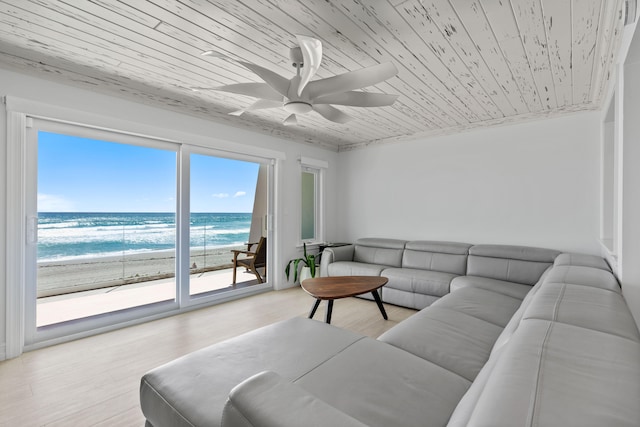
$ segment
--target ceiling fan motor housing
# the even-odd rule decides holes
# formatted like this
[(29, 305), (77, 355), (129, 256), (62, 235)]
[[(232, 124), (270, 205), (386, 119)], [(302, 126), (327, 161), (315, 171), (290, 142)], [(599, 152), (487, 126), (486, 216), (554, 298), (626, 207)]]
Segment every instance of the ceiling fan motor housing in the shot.
[(313, 109), (312, 104), (307, 94), (303, 91), (302, 95), (300, 96), (297, 95), (297, 89), (299, 85), (300, 80), (300, 76), (298, 75), (291, 79), (287, 95), (285, 102), (283, 106), (286, 111), (293, 114), (304, 114), (309, 112)]
[(290, 49), (290, 58), (292, 62), (292, 66), (293, 66), (298, 69), (303, 67), (304, 65), (304, 61), (302, 51), (300, 47), (295, 47)]
[(310, 112), (313, 108), (311, 104), (306, 102), (300, 101), (289, 101), (284, 104), (283, 107), (287, 112), (294, 114), (304, 114)]

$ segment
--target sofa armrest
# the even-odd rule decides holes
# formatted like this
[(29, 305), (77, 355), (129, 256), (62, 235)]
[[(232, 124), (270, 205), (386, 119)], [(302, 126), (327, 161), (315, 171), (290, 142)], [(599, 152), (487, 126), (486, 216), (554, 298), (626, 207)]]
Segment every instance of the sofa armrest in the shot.
[(320, 277), (328, 277), (328, 268), (329, 264), (339, 261), (353, 261), (354, 255), (354, 245), (347, 245), (345, 246), (339, 246), (331, 248), (325, 248), (323, 252), (322, 252), (320, 268)]
[(311, 427), (330, 426), (359, 427), (366, 427), (366, 425), (312, 395), (299, 386), (284, 379), (274, 372), (264, 371), (242, 382), (233, 389), (224, 408), (221, 423), (222, 427), (298, 427), (302, 425)]

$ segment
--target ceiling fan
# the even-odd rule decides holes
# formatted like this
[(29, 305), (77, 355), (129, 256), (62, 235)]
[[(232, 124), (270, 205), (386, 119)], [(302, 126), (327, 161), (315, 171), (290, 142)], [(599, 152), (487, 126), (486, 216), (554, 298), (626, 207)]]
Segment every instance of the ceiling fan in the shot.
[[(322, 44), (320, 40), (308, 36), (296, 35), (299, 45), (290, 50), (290, 56), (297, 75), (289, 79), (258, 65), (243, 61), (235, 61), (259, 76), (265, 83), (245, 83), (233, 84), (212, 88), (192, 88), (196, 90), (209, 89), (254, 97), (259, 99), (245, 108), (228, 114), (239, 116), (248, 111), (281, 107), (290, 114), (283, 122), (286, 125), (297, 125), (296, 115), (315, 111), (326, 119), (341, 124), (349, 121), (351, 117), (330, 104), (357, 107), (378, 107), (392, 105), (399, 95), (364, 92), (355, 90), (377, 84), (394, 76), (399, 72), (393, 63), (388, 62), (327, 78), (311, 81), (319, 68), (322, 58)], [(231, 59), (215, 51), (205, 51), (200, 55)]]

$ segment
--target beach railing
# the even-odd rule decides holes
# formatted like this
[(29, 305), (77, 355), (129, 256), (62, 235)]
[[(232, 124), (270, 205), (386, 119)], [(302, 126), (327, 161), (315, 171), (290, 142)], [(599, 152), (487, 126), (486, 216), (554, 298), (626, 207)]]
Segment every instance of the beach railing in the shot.
[[(40, 298), (77, 292), (81, 292), (93, 290), (153, 281), (175, 277), (175, 250), (130, 254), (122, 256), (110, 256), (61, 261), (48, 261), (38, 263), (38, 286), (37, 297)], [(196, 249), (190, 251), (190, 274), (200, 274), (211, 271), (231, 268), (231, 249), (243, 249), (247, 246), (236, 247), (215, 247), (207, 248), (206, 253), (204, 249)]]

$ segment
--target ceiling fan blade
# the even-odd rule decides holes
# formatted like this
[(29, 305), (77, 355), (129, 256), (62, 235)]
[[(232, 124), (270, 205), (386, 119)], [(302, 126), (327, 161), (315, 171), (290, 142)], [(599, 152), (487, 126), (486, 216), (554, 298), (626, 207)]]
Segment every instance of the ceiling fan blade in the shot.
[(259, 99), (251, 105), (245, 109), (248, 110), (257, 110), (262, 109), (279, 108), (283, 106), (283, 104), (282, 100), (279, 101), (275, 101), (267, 99)]
[(217, 51), (211, 50), (206, 50), (208, 51), (204, 51), (199, 55), (204, 56), (208, 56), (222, 58), (228, 59), (229, 58), (225, 55)]
[(246, 111), (258, 110), (263, 109), (278, 108), (282, 107), (282, 101), (276, 101), (265, 99), (259, 99), (252, 104), (246, 108), (228, 113), (231, 115), (238, 116), (242, 115)]
[(295, 114), (290, 114), (283, 122), (283, 124), (287, 126), (296, 125), (297, 125), (297, 118)]
[(316, 98), (313, 100), (314, 104), (333, 104), (357, 107), (379, 107), (392, 105), (398, 97), (398, 95), (394, 95), (377, 93), (373, 93), (354, 91), (348, 91), (350, 92), (337, 93)]
[(377, 84), (396, 75), (398, 71), (394, 64), (390, 62), (384, 63), (335, 76), (310, 82), (307, 86), (309, 96), (312, 100), (317, 97), (337, 93), (350, 91)]
[(311, 79), (316, 73), (320, 66), (322, 55), (322, 45), (320, 40), (311, 37), (300, 35), (296, 35), (298, 41), (303, 55), (303, 64), (301, 78), (297, 91), (298, 96), (301, 96), (303, 90)]
[(242, 61), (237, 61), (237, 62), (253, 72), (263, 79), (266, 83), (283, 96), (286, 96), (290, 85), (290, 80), (285, 78), (274, 72), (258, 65)]
[(285, 78), (274, 72), (256, 64), (243, 61), (237, 61), (219, 52), (210, 50), (201, 53), (202, 56), (208, 56), (220, 58), (228, 60), (232, 60), (242, 65), (259, 76), (261, 78), (270, 86), (283, 96), (286, 96), (289, 88), (290, 80)]
[(276, 91), (269, 85), (266, 83), (240, 83), (211, 88), (209, 89), (250, 96), (258, 98), (281, 102), (283, 101), (283, 96)]
[(322, 104), (320, 105), (314, 105), (313, 110), (320, 114), (324, 118), (333, 122), (344, 124), (353, 119), (349, 115), (329, 105)]

